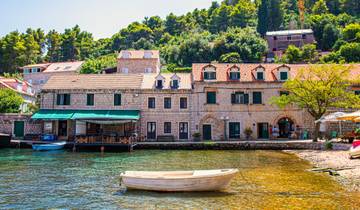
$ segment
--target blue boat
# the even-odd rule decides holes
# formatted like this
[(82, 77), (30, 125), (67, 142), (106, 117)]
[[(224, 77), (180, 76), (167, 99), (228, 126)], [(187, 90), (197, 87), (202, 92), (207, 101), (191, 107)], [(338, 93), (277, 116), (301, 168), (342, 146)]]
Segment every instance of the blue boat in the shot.
[(56, 142), (58, 143), (42, 144), (34, 144), (32, 145), (32, 149), (36, 151), (48, 151), (59, 150), (63, 149), (66, 144), (66, 142)]

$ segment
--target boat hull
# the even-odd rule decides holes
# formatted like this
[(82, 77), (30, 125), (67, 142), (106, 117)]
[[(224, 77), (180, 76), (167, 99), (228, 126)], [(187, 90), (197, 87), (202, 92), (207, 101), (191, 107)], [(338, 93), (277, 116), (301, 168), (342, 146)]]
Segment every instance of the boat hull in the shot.
[(10, 147), (11, 141), (11, 135), (5, 134), (0, 133), (0, 148), (3, 148)]
[(350, 151), (349, 152), (350, 159), (351, 158), (359, 158), (360, 156), (360, 146), (356, 146), (358, 147), (353, 148), (355, 147), (351, 147)]
[(45, 144), (34, 144), (32, 145), (32, 149), (36, 151), (48, 151), (59, 150), (63, 149), (66, 143), (64, 142), (60, 142), (62, 143)]
[[(137, 177), (125, 176), (126, 173), (121, 175), (123, 185), (128, 189), (144, 190), (153, 191), (176, 192), (183, 192), (206, 191), (217, 191), (224, 190), (229, 184), (231, 180), (236, 174), (239, 171), (236, 169), (231, 169), (231, 171), (224, 173), (215, 174), (189, 177), (175, 177), (167, 176), (161, 178), (157, 177)], [(161, 171), (157, 173), (162, 173)]]

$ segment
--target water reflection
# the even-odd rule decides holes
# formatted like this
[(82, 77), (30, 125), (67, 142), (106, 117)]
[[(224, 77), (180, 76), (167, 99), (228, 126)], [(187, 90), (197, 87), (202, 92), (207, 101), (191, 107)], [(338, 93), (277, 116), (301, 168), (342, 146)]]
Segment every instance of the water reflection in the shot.
[[(292, 155), (280, 152), (264, 151), (138, 151), (131, 153), (75, 153), (63, 151), (47, 152), (34, 152), (30, 150), (18, 150), (0, 150), (0, 209), (45, 209), (49, 208), (100, 209), (210, 209), (339, 209), (353, 209), (360, 208), (359, 194), (347, 192), (327, 175), (307, 171), (311, 166), (306, 162), (299, 159)], [(238, 168), (239, 172), (227, 190), (220, 192), (196, 193), (164, 193), (140, 191), (136, 190), (122, 191), (119, 185), (119, 174), (126, 170), (179, 170), (202, 169), (215, 169), (217, 168)]]

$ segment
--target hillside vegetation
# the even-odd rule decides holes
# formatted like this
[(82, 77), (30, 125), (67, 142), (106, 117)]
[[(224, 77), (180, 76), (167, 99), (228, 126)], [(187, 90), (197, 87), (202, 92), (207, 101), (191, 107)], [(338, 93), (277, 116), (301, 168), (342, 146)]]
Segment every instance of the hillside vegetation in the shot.
[[(303, 50), (291, 46), (281, 62), (360, 62), (360, 1), (348, 0), (300, 0), (300, 5), (297, 0), (226, 0), (221, 3), (214, 2), (208, 9), (197, 9), (180, 16), (170, 13), (164, 20), (157, 16), (147, 17), (141, 21), (132, 23), (115, 34), (112, 37), (96, 40), (90, 32), (82, 31), (78, 25), (61, 33), (51, 29), (47, 34), (41, 29), (29, 29), (23, 33), (16, 31), (10, 33), (0, 39), (0, 72), (14, 73), (20, 66), (42, 62), (53, 62), (77, 60), (87, 60), (83, 73), (95, 73), (101, 68), (111, 67), (115, 62), (114, 53), (124, 49), (160, 49), (162, 61), (173, 69), (177, 67), (188, 67), (195, 62), (208, 62), (212, 61), (229, 62), (260, 62), (267, 50), (266, 41), (262, 38), (266, 31), (293, 29), (301, 28), (302, 13), (299, 13), (299, 6), (304, 5), (304, 28), (313, 28), (317, 43), (316, 46), (306, 46)], [(320, 60), (316, 59), (317, 50), (326, 51), (332, 52)]]

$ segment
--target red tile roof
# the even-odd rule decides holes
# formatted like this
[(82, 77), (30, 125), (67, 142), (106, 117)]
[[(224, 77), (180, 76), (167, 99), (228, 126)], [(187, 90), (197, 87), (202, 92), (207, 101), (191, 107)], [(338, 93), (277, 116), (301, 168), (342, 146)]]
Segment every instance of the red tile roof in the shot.
[[(299, 69), (300, 70), (310, 65), (308, 64), (259, 64), (261, 63), (253, 64), (235, 64), (213, 63), (197, 63), (192, 65), (192, 69), (194, 81), (203, 81), (202, 74), (203, 69), (208, 66), (212, 66), (216, 68), (216, 78), (215, 82), (225, 82), (229, 81), (228, 74), (229, 70), (233, 67), (238, 67), (240, 70), (240, 82), (246, 82), (255, 81), (255, 71), (258, 67), (262, 67), (265, 69), (264, 74), (264, 81), (271, 82), (278, 81), (276, 74), (279, 68), (284, 67), (284, 66), (289, 68), (289, 77), (295, 77)], [(351, 77), (360, 77), (360, 64), (347, 64), (353, 66), (351, 73)]]

